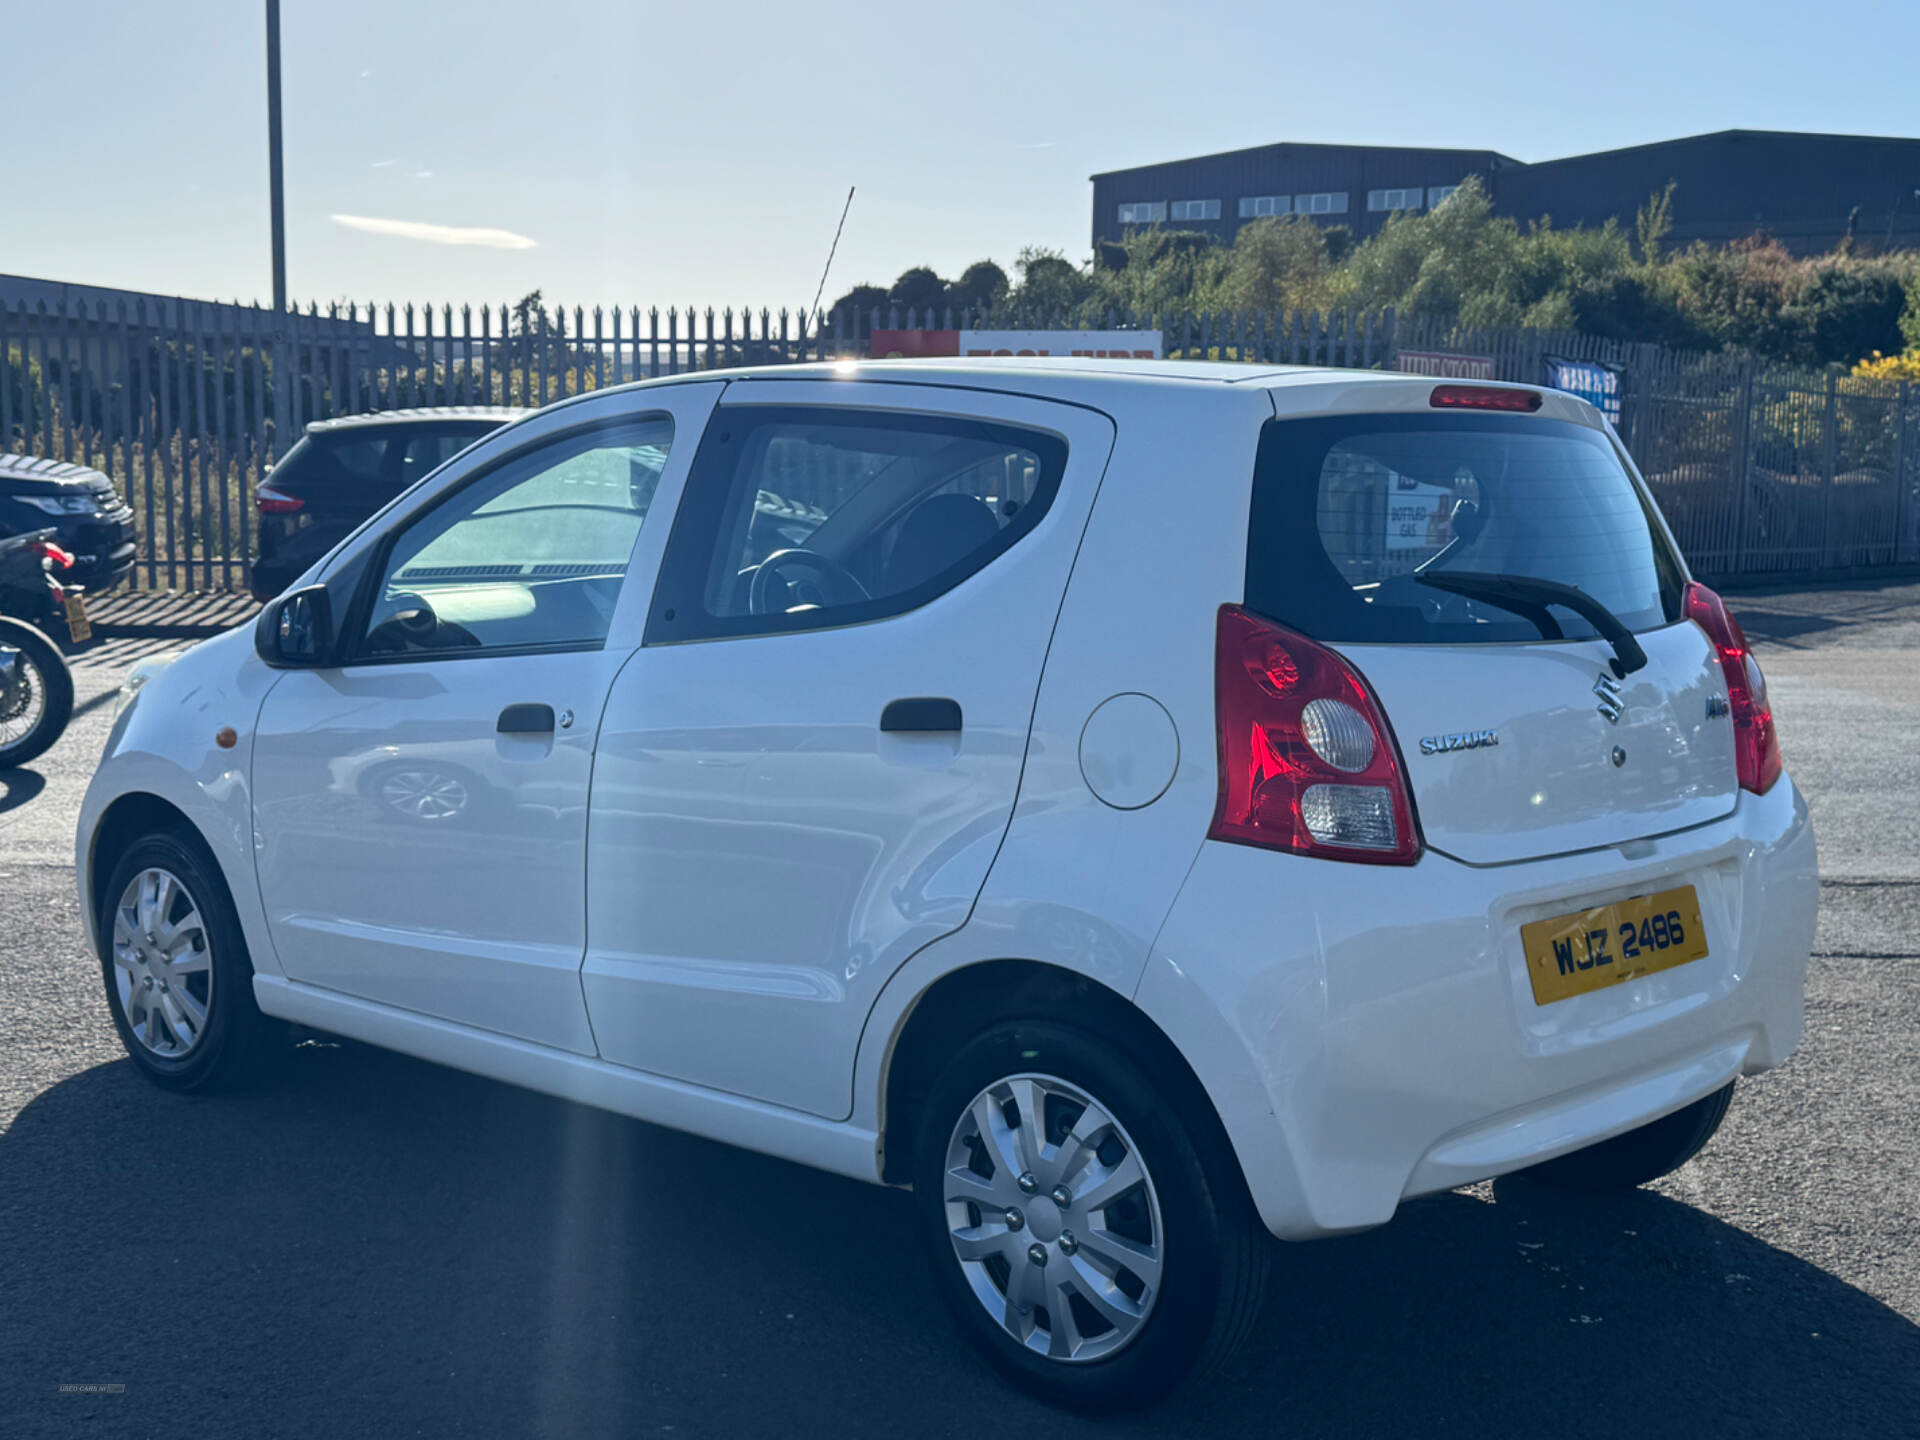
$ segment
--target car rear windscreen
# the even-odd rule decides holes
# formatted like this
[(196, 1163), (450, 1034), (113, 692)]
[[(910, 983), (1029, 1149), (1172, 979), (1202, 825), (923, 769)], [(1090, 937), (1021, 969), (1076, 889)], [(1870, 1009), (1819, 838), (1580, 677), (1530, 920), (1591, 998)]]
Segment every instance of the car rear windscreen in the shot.
[[(1396, 414), (1273, 420), (1263, 429), (1251, 506), (1246, 605), (1319, 640), (1367, 643), (1502, 643), (1542, 638), (1537, 624), (1488, 600), (1461, 595), (1426, 581), (1440, 574), (1517, 576), (1578, 587), (1636, 631), (1677, 620), (1684, 578), (1681, 567), (1607, 434), (1582, 425), (1530, 416)], [(1591, 638), (1594, 626), (1571, 610), (1555, 609), (1552, 615), (1568, 638)]]

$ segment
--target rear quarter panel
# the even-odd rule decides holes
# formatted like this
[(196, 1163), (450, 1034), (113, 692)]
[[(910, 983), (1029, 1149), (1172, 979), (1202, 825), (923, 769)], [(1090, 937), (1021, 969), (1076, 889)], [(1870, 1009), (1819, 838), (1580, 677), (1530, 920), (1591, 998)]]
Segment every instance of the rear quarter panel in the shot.
[[(1260, 427), (1273, 413), (1266, 391), (1254, 387), (1149, 385), (1116, 380), (1080, 398), (1112, 414), (1118, 431), (1114, 451), (1076, 560), (1043, 672), (1019, 795), (1007, 835), (967, 925), (915, 955), (880, 996), (863, 1038), (855, 1120), (873, 1124), (890, 1046), (917, 997), (941, 976), (967, 965), (995, 959), (1021, 959), (1061, 966), (1131, 997), (1157, 933), (1207, 832), (1217, 791), (1213, 709), (1213, 632), (1217, 607), (1242, 598), (1249, 492)], [(1095, 796), (1082, 769), (1082, 736), (1102, 702), (1122, 695), (1146, 695), (1165, 710), (1177, 737), (1177, 760), (1160, 796), (1139, 808), (1117, 809)], [(1159, 764), (1144, 754), (1103, 756), (1110, 766)]]

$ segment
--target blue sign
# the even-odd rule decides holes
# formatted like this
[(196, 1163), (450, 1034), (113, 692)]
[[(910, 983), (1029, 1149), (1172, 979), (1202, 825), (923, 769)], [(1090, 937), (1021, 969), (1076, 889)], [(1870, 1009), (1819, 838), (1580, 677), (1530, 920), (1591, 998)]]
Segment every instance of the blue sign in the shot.
[(1603, 362), (1570, 360), (1550, 356), (1546, 358), (1547, 385), (1581, 397), (1600, 410), (1609, 423), (1617, 427), (1621, 420), (1622, 391), (1620, 367)]

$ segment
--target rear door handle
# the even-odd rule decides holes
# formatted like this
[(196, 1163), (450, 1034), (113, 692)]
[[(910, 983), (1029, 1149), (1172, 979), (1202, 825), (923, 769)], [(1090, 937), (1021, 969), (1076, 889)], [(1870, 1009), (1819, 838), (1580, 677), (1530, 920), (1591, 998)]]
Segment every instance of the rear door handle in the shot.
[(957, 733), (961, 731), (963, 718), (961, 706), (951, 698), (917, 697), (897, 699), (885, 705), (879, 726), (883, 732), (902, 733)]
[(498, 733), (527, 735), (550, 734), (555, 731), (555, 711), (548, 704), (513, 704), (500, 711), (496, 727)]

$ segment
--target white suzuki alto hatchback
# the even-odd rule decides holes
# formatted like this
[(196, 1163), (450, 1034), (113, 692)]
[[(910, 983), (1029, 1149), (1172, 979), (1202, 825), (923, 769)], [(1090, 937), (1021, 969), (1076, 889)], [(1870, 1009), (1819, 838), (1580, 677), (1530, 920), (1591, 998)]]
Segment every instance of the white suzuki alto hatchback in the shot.
[(1641, 479), (1596, 411), (1566, 394), (1377, 374), (1144, 362), (852, 363), (687, 377), (576, 397), (490, 435), (405, 493), (243, 630), (132, 676), (79, 826), (78, 874), (116, 1028), (142, 1071), (176, 1090), (221, 1086), (264, 1061), (291, 1021), (863, 1179), (911, 1186), (929, 1254), (960, 1323), (1009, 1375), (1057, 1402), (1093, 1409), (1145, 1402), (1230, 1348), (1256, 1312), (1276, 1235), (1294, 1240), (1383, 1224), (1403, 1199), (1522, 1169), (1554, 1185), (1635, 1186), (1686, 1162), (1720, 1125), (1736, 1077), (1778, 1065), (1799, 1038), (1818, 877), (1807, 807), (1783, 774), (1761, 674), (1721, 600), (1690, 577)]

